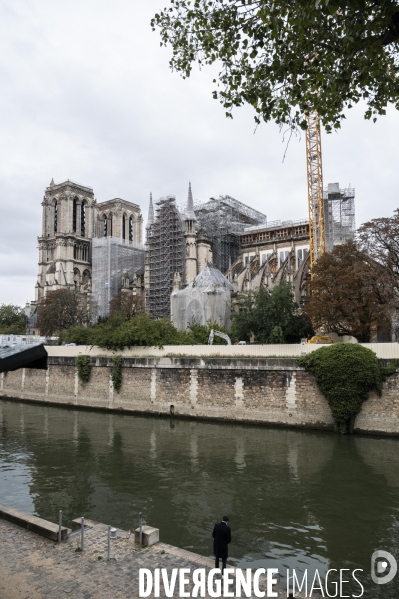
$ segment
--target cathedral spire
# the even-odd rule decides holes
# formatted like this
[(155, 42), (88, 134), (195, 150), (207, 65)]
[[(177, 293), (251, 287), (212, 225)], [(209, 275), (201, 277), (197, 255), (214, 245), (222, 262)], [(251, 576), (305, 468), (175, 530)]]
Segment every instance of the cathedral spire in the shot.
[(154, 221), (154, 210), (152, 197), (152, 193), (150, 193), (150, 198), (148, 214), (147, 227), (148, 228)]
[(191, 186), (191, 182), (189, 182), (187, 205), (185, 216), (185, 220), (197, 221), (195, 220), (197, 220), (195, 216), (193, 203), (193, 199)]
[(53, 187), (55, 185), (53, 177), (50, 183), (50, 187)]

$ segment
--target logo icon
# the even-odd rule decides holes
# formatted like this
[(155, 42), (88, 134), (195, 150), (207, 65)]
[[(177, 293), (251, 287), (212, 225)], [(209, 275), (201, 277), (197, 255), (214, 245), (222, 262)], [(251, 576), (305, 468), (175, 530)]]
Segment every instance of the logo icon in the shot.
[(371, 558), (371, 575), (373, 582), (379, 585), (386, 584), (393, 580), (397, 572), (397, 564), (396, 560), (392, 554), (386, 551), (380, 550), (374, 552)]

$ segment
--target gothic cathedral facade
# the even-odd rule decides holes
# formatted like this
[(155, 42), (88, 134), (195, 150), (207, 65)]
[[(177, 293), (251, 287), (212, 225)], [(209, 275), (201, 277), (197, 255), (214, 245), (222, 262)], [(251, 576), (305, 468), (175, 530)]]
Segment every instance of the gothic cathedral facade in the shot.
[(137, 204), (117, 198), (100, 203), (96, 201), (92, 188), (68, 181), (56, 185), (53, 179), (46, 189), (42, 204), (43, 208), (42, 235), (38, 238), (39, 256), (39, 269), (35, 292), (35, 301), (32, 303), (37, 305), (48, 292), (64, 288), (77, 290), (83, 293), (91, 293), (92, 265), (92, 239), (96, 237), (111, 236), (128, 243), (143, 244), (143, 221), (140, 208)]

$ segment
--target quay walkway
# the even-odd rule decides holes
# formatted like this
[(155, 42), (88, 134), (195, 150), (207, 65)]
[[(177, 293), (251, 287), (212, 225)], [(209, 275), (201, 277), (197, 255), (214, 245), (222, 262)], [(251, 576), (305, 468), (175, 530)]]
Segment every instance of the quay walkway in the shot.
[[(160, 542), (148, 548), (141, 548), (134, 544), (134, 534), (127, 540), (125, 531), (118, 531), (117, 536), (111, 543), (111, 560), (107, 563), (107, 526), (85, 521), (93, 527), (85, 533), (85, 551), (75, 551), (80, 543), (79, 535), (69, 537), (66, 541), (56, 543), (1, 519), (0, 522), (0, 599), (92, 599), (139, 599), (139, 568), (165, 568), (169, 571), (174, 568), (205, 568), (208, 572), (214, 565), (213, 561), (196, 554)], [(282, 599), (287, 594), (279, 584), (278, 597)], [(261, 589), (266, 590), (265, 579), (260, 584)], [(174, 596), (179, 598), (178, 583)], [(160, 597), (165, 597), (162, 584)], [(295, 596), (302, 597), (302, 592)]]

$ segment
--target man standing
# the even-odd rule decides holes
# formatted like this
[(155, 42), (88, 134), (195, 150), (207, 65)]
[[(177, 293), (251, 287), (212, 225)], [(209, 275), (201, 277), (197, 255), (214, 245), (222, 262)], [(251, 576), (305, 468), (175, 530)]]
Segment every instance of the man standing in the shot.
[(227, 523), (229, 522), (228, 516), (223, 516), (221, 523), (215, 524), (212, 535), (214, 539), (215, 568), (219, 568), (219, 559), (223, 560), (222, 561), (222, 575), (226, 565), (228, 554), (228, 545), (231, 541), (231, 530)]

